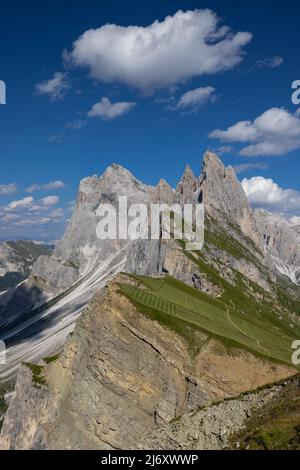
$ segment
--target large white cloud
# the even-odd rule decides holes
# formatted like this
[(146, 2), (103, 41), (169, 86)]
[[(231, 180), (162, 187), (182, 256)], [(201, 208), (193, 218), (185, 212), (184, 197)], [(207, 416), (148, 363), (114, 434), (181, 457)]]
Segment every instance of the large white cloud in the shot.
[(179, 11), (173, 16), (168, 16), (161, 22), (157, 20), (149, 26), (131, 26), (125, 27), (112, 24), (107, 24), (97, 29), (90, 29), (76, 40), (70, 53), (65, 53), (65, 58), (76, 66), (89, 67), (93, 78), (106, 82), (122, 82), (148, 92), (158, 88), (167, 87), (190, 78), (204, 74), (214, 73), (230, 69), (240, 63), (244, 54), (243, 47), (248, 44), (253, 36), (247, 32), (239, 32), (234, 35), (227, 26), (222, 26), (216, 14), (208, 9), (203, 10)]
[(88, 117), (99, 117), (105, 120), (111, 120), (124, 114), (128, 112), (136, 106), (136, 103), (132, 102), (120, 102), (112, 103), (107, 97), (103, 97), (99, 103), (94, 104), (90, 111), (88, 113)]
[(48, 95), (51, 101), (57, 101), (63, 99), (66, 92), (70, 87), (67, 73), (56, 72), (58, 73), (54, 73), (53, 77), (50, 79), (37, 84), (35, 87), (35, 93), (38, 95)]
[(264, 208), (273, 211), (288, 214), (295, 214), (300, 215), (300, 192), (292, 189), (284, 189), (282, 188), (270, 178), (265, 178), (261, 176), (257, 176), (249, 179), (246, 178), (242, 180), (242, 185), (249, 200), (252, 205), (257, 208)]
[(300, 148), (300, 118), (298, 113), (293, 114), (282, 108), (278, 108), (274, 107), (269, 109), (253, 121), (241, 121), (225, 130), (216, 129), (210, 135), (210, 137), (219, 139), (223, 142), (230, 142), (249, 143), (250, 145), (246, 146), (240, 151), (240, 155), (251, 157), (265, 155), (270, 156), (283, 155), (296, 149)]

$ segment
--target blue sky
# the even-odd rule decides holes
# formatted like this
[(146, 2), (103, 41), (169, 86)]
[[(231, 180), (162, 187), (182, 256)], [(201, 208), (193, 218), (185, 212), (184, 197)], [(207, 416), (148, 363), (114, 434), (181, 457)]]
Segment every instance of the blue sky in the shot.
[[(1, 161), (0, 194), (0, 239), (24, 237), (51, 240), (61, 237), (80, 179), (91, 174), (101, 174), (109, 164), (116, 162), (125, 166), (146, 183), (156, 184), (161, 177), (175, 187), (187, 162), (199, 175), (203, 153), (208, 148), (219, 152), (224, 162), (235, 166), (252, 203), (284, 214), (288, 217), (300, 216), (299, 154), (300, 150), (300, 120), (296, 105), (291, 102), (291, 83), (300, 78), (298, 45), (300, 5), (295, 0), (227, 1), (120, 1), (112, 0), (73, 2), (56, 0), (40, 2), (10, 1), (1, 6), (0, 49), (0, 77), (7, 85), (7, 105), (0, 105), (0, 149)], [(209, 8), (210, 12), (197, 11)], [(117, 26), (103, 27), (109, 23)]]

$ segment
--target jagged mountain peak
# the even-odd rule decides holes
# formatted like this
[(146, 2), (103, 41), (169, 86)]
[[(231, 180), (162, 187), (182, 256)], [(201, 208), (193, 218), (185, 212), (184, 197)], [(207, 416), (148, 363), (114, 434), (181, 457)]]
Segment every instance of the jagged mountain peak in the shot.
[(208, 151), (204, 154), (202, 173), (200, 177), (200, 199), (205, 205), (206, 211), (224, 227), (228, 229), (232, 225), (239, 227), (245, 236), (249, 237), (259, 246), (259, 240), (252, 211), (243, 188), (231, 166), (226, 167), (217, 155), (212, 152)]
[(145, 198), (148, 199), (154, 188), (141, 182), (128, 170), (119, 164), (114, 163), (108, 167), (101, 176), (94, 175), (90, 177), (83, 178), (80, 183), (77, 200), (78, 202), (77, 208), (83, 204), (91, 204), (96, 207), (101, 201), (108, 202), (112, 200), (117, 200), (117, 196), (128, 196), (129, 199), (137, 193), (141, 194), (141, 199), (134, 202), (145, 202)]
[(128, 169), (117, 163), (113, 163), (107, 167), (101, 178), (109, 177), (112, 175), (120, 177), (124, 177), (130, 179), (134, 178), (135, 180), (135, 177)]
[(214, 152), (210, 151), (206, 151), (203, 158), (203, 170), (210, 169), (210, 168), (215, 170), (219, 168), (220, 169), (224, 169), (225, 171), (225, 166), (222, 161)]
[(128, 181), (138, 181), (132, 173), (124, 167), (116, 163), (111, 164), (113, 165), (108, 166), (104, 172), (101, 176), (95, 175), (83, 178), (80, 183), (79, 191), (89, 192), (97, 190), (99, 185), (107, 180), (110, 183), (117, 180), (123, 181), (124, 183)]
[(192, 170), (190, 166), (187, 164), (185, 167), (184, 171), (180, 180), (178, 184), (183, 184), (187, 182), (193, 182), (193, 183), (197, 181), (197, 179)]
[(183, 180), (188, 179), (195, 178), (195, 176), (190, 166), (191, 165), (186, 164), (184, 171), (184, 172), (181, 179)]
[(171, 187), (167, 181), (165, 179), (161, 178), (159, 181), (159, 182), (157, 186), (158, 187), (167, 187), (171, 188)]
[[(148, 430), (220, 398), (229, 397), (288, 376), (294, 372), (289, 366), (290, 355), (285, 356), (284, 367), (275, 368), (272, 360), (279, 360), (286, 344), (290, 345), (292, 322), (288, 326), (283, 322), (283, 343), (278, 347), (278, 312), (286, 311), (269, 280), (269, 271), (253, 246), (241, 232), (255, 239), (254, 218), (243, 189), (231, 167), (226, 168), (215, 154), (207, 152), (204, 157), (202, 178), (197, 179), (188, 165), (175, 192), (163, 178), (154, 189), (140, 182), (127, 170), (119, 165), (110, 165), (101, 177), (94, 176), (81, 180), (78, 201), (70, 225), (52, 256), (41, 256), (34, 265), (32, 278), (13, 292), (4, 309), (4, 333), (20, 337), (20, 332), (28, 333), (28, 312), (32, 323), (32, 336), (11, 348), (6, 367), (0, 371), (0, 382), (14, 377), (20, 362), (26, 363), (20, 372), (15, 395), (5, 420), (0, 439), (0, 446), (37, 448), (37, 443), (47, 448), (58, 444), (69, 448), (110, 446), (118, 448), (134, 445), (142, 433), (141, 424)], [(126, 195), (129, 203), (205, 202), (207, 212), (215, 217), (214, 223), (207, 223), (207, 244), (202, 253), (187, 253), (182, 244), (162, 239), (107, 239), (99, 237), (96, 229), (99, 219), (97, 208), (102, 203), (111, 203), (116, 207), (119, 195)], [(61, 357), (53, 361), (53, 356), (61, 347), (84, 308), (89, 305)], [(228, 331), (230, 341), (238, 341), (234, 353), (227, 354), (227, 343), (214, 339), (217, 334), (222, 338), (224, 331)], [(142, 389), (140, 398), (132, 384), (132, 376), (154, 393), (149, 397)], [(270, 352), (259, 342), (260, 336), (264, 339), (273, 317), (274, 307), (274, 318), (270, 339)], [(32, 362), (46, 358), (37, 369), (43, 371), (41, 376), (32, 375)], [(89, 422), (97, 422), (97, 438), (87, 431)], [(27, 440), (28, 415), (34, 424), (35, 431)], [(250, 331), (255, 325), (258, 339), (241, 331)], [(121, 385), (115, 381), (116, 373), (125, 377)], [(155, 374), (150, 373), (147, 364), (156, 364)], [(107, 285), (120, 272), (135, 274), (128, 276), (123, 274)], [(36, 397), (29, 406), (28, 396)], [(46, 366), (49, 356), (54, 365)], [(13, 315), (12, 325), (7, 324), (9, 317)], [(95, 407), (95, 398), (103, 407)], [(108, 422), (110, 435), (103, 425)], [(91, 436), (91, 442), (84, 441), (87, 435)], [(33, 382), (40, 379), (42, 387)], [(57, 407), (53, 414), (53, 399)], [(268, 321), (264, 325), (264, 311)], [(90, 301), (98, 289), (99, 294)], [(116, 361), (121, 367), (116, 371)], [(170, 390), (175, 391), (170, 400)]]
[(170, 185), (163, 179), (160, 179), (160, 180), (157, 186), (155, 187), (153, 195), (151, 199), (152, 204), (153, 203), (161, 203), (172, 204), (175, 200), (175, 195), (174, 191)]
[(195, 201), (196, 197), (196, 193), (198, 188), (198, 180), (195, 176), (189, 165), (186, 165), (184, 172), (178, 184), (176, 189), (176, 193), (180, 203), (182, 204), (190, 202)]
[(204, 155), (203, 160), (202, 173), (201, 177), (211, 179), (213, 183), (214, 180), (222, 185), (222, 180), (226, 180), (233, 185), (233, 189), (238, 190), (242, 197), (244, 201), (248, 201), (246, 195), (238, 179), (232, 166), (226, 166), (218, 156), (214, 153), (208, 150)]

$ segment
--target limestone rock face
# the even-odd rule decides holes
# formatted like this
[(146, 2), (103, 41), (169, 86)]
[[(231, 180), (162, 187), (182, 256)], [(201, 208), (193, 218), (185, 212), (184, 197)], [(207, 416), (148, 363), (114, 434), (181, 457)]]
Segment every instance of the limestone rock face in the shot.
[(229, 447), (231, 434), (242, 429), (254, 409), (258, 410), (277, 396), (284, 386), (275, 386), (270, 389), (264, 390), (257, 393), (251, 393), (239, 398), (219, 403), (200, 411), (185, 415), (173, 423), (168, 424), (162, 427), (144, 435), (138, 447), (141, 449), (154, 450), (223, 450)]
[(256, 222), (270, 267), (287, 277), (294, 283), (300, 285), (300, 226), (292, 223), (283, 217), (264, 210), (259, 209), (255, 211)]
[(136, 448), (144, 434), (170, 423), (173, 419), (198, 408), (290, 375), (295, 373), (286, 366), (271, 364), (246, 352), (233, 348), (230, 355), (220, 342), (198, 331), (199, 352), (195, 355), (191, 354), (184, 339), (166, 327), (142, 314), (119, 292), (119, 283), (134, 283), (125, 275), (119, 276), (109, 287), (96, 295), (77, 323), (74, 333), (68, 340), (60, 358), (47, 365), (43, 364), (39, 372), (30, 380), (31, 369), (25, 366), (20, 370), (15, 394), (11, 401), (3, 426), (0, 441), (0, 449), (121, 449)]
[(46, 259), (39, 260), (33, 267), (33, 273), (44, 278), (49, 274), (47, 281), (51, 285), (53, 281), (56, 287), (58, 278), (61, 285), (65, 287), (72, 284), (76, 278), (83, 276), (100, 263), (109, 258), (112, 254), (121, 249), (127, 244), (127, 240), (102, 240), (97, 237), (96, 226), (100, 219), (97, 215), (97, 210), (100, 204), (111, 204), (118, 211), (119, 197), (126, 196), (129, 205), (135, 203), (148, 204), (154, 188), (140, 183), (128, 170), (113, 163), (100, 178), (96, 176), (85, 178), (81, 181), (78, 193), (77, 204), (70, 223), (65, 234), (57, 246), (54, 252), (50, 270), (44, 271)]
[(211, 152), (206, 152), (204, 156), (202, 174), (200, 178), (200, 193), (199, 198), (204, 203), (208, 213), (229, 231), (232, 224), (240, 228), (243, 234), (251, 239), (259, 246), (260, 242), (255, 223), (252, 211), (249, 206), (248, 200), (240, 182), (238, 180), (232, 167), (225, 167), (219, 158)]
[(176, 194), (180, 204), (202, 202), (198, 200), (199, 192), (199, 181), (194, 175), (188, 164), (185, 169), (184, 173), (180, 181), (177, 186), (176, 190)]
[(173, 240), (162, 245), (161, 251), (163, 252), (162, 263), (162, 271), (179, 280), (199, 290), (215, 297), (219, 296), (223, 292), (220, 288), (208, 280), (206, 274), (202, 272), (198, 266), (183, 253), (182, 249), (178, 246), (174, 240)]
[(175, 201), (175, 194), (172, 188), (171, 187), (165, 180), (161, 179), (155, 189), (153, 194), (151, 198), (151, 203), (155, 204), (164, 203), (170, 205), (172, 205)]
[(34, 267), (34, 274), (38, 276), (42, 280), (49, 285), (57, 289), (57, 291), (65, 290), (72, 285), (77, 281), (79, 276), (78, 272), (75, 268), (70, 265), (63, 265), (58, 261), (54, 258), (47, 256), (41, 256), (37, 261)]
[(8, 241), (0, 244), (0, 293), (14, 287), (29, 276), (32, 266), (37, 259), (42, 255), (51, 254), (51, 249), (46, 245), (41, 243), (21, 240), (17, 241)]
[[(83, 179), (80, 184), (76, 206), (67, 230), (51, 256), (42, 256), (35, 262), (30, 279), (17, 288), (0, 295), (0, 324), (9, 322), (4, 331), (0, 331), (0, 339), (5, 339), (17, 325), (19, 334), (9, 355), (14, 361), (12, 366), (9, 358), (5, 373), (0, 368), (0, 383), (9, 374), (15, 374), (19, 363), (28, 360), (36, 360), (57, 350), (64, 342), (74, 323), (97, 289), (99, 289), (118, 272), (122, 271), (147, 275), (154, 275), (166, 272), (196, 288), (212, 295), (220, 295), (220, 289), (207, 280), (206, 275), (187, 257), (183, 255), (182, 247), (173, 241), (140, 239), (136, 240), (110, 239), (99, 239), (96, 230), (99, 219), (97, 212), (100, 204), (110, 204), (118, 213), (119, 197), (127, 196), (128, 206), (134, 203), (143, 203), (149, 208), (150, 203), (180, 204), (204, 202), (206, 206), (206, 214), (214, 216), (214, 223), (223, 230), (223, 234), (211, 233), (211, 239), (221, 239), (224, 233), (234, 238), (251, 250), (256, 251), (242, 232), (241, 228), (255, 240), (257, 233), (252, 231), (252, 214), (242, 188), (231, 169), (226, 168), (214, 154), (207, 152), (204, 158), (203, 173), (200, 179), (195, 177), (188, 165), (175, 191), (162, 179), (155, 188), (142, 183), (127, 170), (119, 165), (113, 164), (100, 177), (94, 176)], [(224, 260), (221, 269), (221, 276), (233, 278), (232, 269), (237, 270), (266, 290), (270, 290), (264, 278), (252, 262), (232, 253), (228, 254), (222, 245), (217, 251), (208, 241), (204, 246), (209, 248), (207, 261), (219, 269), (214, 259)], [(29, 330), (27, 324), (28, 314), (32, 319)], [(27, 343), (22, 341), (23, 330)], [(44, 317), (46, 325), (40, 321)], [(228, 264), (228, 268), (224, 269), (224, 264)]]

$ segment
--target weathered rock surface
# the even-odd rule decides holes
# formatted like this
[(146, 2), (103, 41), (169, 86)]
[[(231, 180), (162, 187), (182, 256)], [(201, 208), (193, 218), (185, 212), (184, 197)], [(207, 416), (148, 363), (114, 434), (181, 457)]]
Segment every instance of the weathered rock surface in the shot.
[[(200, 179), (195, 177), (188, 165), (175, 191), (162, 179), (155, 188), (145, 185), (139, 181), (127, 170), (116, 164), (109, 167), (101, 177), (95, 176), (83, 179), (80, 184), (76, 206), (67, 231), (51, 256), (41, 256), (34, 265), (32, 277), (16, 289), (8, 292), (0, 296), (0, 322), (7, 323), (12, 321), (12, 332), (8, 331), (9, 326), (5, 326), (5, 335), (0, 330), (0, 339), (8, 339), (15, 344), (26, 338), (22, 355), (19, 349), (10, 350), (14, 363), (10, 370), (15, 373), (18, 360), (34, 360), (45, 353), (45, 344), (47, 353), (58, 350), (58, 342), (62, 345), (73, 324), (95, 291), (111, 278), (119, 271), (133, 272), (138, 274), (153, 275), (165, 272), (182, 281), (214, 296), (220, 295), (221, 289), (208, 280), (205, 273), (193, 262), (183, 254), (181, 247), (173, 241), (160, 240), (101, 240), (97, 237), (96, 228), (98, 222), (97, 209), (101, 203), (108, 203), (117, 209), (120, 196), (127, 196), (129, 205), (133, 203), (181, 203), (205, 202), (206, 212), (212, 219), (217, 231), (213, 227), (210, 240), (206, 240), (203, 252), (207, 263), (219, 271), (222, 276), (230, 282), (235, 282), (235, 271), (240, 272), (268, 292), (273, 289), (268, 282), (268, 269), (263, 265), (264, 260), (259, 248), (248, 236), (255, 240), (255, 233), (251, 233), (253, 219), (243, 189), (231, 169), (226, 169), (216, 155), (209, 152), (204, 157), (203, 173)], [(251, 259), (244, 257), (243, 253), (230, 252), (230, 237), (239, 241), (249, 251), (254, 253)], [(246, 238), (237, 223), (240, 218), (245, 221), (240, 225), (251, 229)], [(43, 347), (39, 348), (37, 344), (38, 333), (42, 333), (44, 338)], [(30, 311), (34, 311), (30, 328), (28, 328), (28, 317)], [(40, 305), (50, 300), (51, 308)], [(206, 230), (210, 233), (210, 227), (206, 218)], [(217, 238), (221, 243), (220, 248), (215, 247)], [(4, 377), (3, 372), (0, 368), (0, 383)], [(14, 331), (18, 332), (17, 341), (14, 340)], [(64, 329), (58, 328), (61, 320)], [(30, 356), (26, 352), (26, 348), (31, 351)], [(5, 372), (6, 379), (10, 363)], [(71, 288), (75, 291), (67, 295)], [(37, 305), (40, 313), (36, 315)], [(227, 238), (222, 242), (225, 234)], [(41, 317), (46, 318), (43, 323)]]
[(201, 271), (198, 266), (185, 255), (181, 247), (173, 240), (162, 245), (161, 250), (163, 254), (162, 259), (162, 271), (179, 280), (199, 290), (215, 297), (220, 295), (222, 291), (220, 288), (208, 280), (206, 274)]
[(260, 209), (255, 211), (255, 216), (257, 225), (268, 261), (270, 267), (276, 270), (283, 275), (287, 277), (294, 283), (300, 285), (300, 226), (292, 223), (292, 222), (279, 215)]
[(230, 233), (232, 233), (232, 225), (238, 226), (244, 235), (248, 237), (260, 247), (260, 241), (252, 211), (249, 206), (248, 200), (240, 182), (238, 180), (232, 167), (225, 167), (219, 158), (211, 152), (206, 152), (204, 157), (202, 173), (200, 180), (200, 192), (199, 197), (200, 201), (204, 203), (209, 214), (221, 224)]
[(225, 401), (211, 406), (200, 411), (184, 415), (173, 422), (164, 426), (145, 435), (139, 443), (138, 448), (149, 450), (222, 450), (227, 449), (231, 434), (241, 430), (248, 418), (251, 414), (253, 409), (258, 410), (281, 392), (282, 386), (274, 386), (273, 388), (264, 390), (260, 392), (248, 394), (239, 398)]
[(219, 342), (200, 332), (198, 340), (202, 347), (200, 352), (194, 356), (189, 352), (187, 343), (171, 330), (137, 312), (135, 308), (118, 290), (118, 282), (135, 282), (122, 275), (103, 292), (97, 294), (78, 322), (74, 333), (68, 340), (61, 358), (42, 368), (39, 376), (45, 384), (39, 385), (35, 376), (30, 380), (32, 372), (24, 365), (19, 372), (15, 395), (12, 399), (3, 425), (0, 442), (0, 448), (21, 449), (114, 449), (136, 448), (143, 434), (171, 422), (174, 418), (227, 397), (232, 397), (272, 381), (294, 374), (294, 370), (255, 357), (249, 353), (233, 348), (230, 352)]
[(148, 204), (150, 198), (153, 193), (153, 188), (140, 182), (127, 170), (118, 165), (112, 164), (101, 177), (93, 176), (82, 180), (79, 188), (76, 207), (66, 233), (58, 244), (50, 261), (52, 267), (45, 272), (46, 259), (41, 259), (33, 266), (33, 273), (47, 281), (49, 285), (57, 286), (57, 281), (61, 287), (69, 287), (77, 278), (85, 275), (96, 266), (107, 259), (115, 252), (120, 250), (128, 244), (128, 240), (102, 240), (98, 238), (96, 228), (100, 218), (97, 214), (97, 210), (100, 204), (111, 204), (117, 211), (120, 197), (127, 196), (128, 205), (135, 203)]
[[(118, 290), (118, 282), (135, 282), (126, 276), (118, 277), (107, 289), (102, 287), (121, 271), (154, 276), (166, 273), (214, 297), (219, 297), (224, 292), (220, 278), (233, 285), (242, 277), (243, 287), (257, 297), (278, 300), (270, 282), (270, 274), (261, 250), (262, 242), (244, 191), (231, 168), (226, 168), (214, 153), (205, 154), (202, 177), (196, 178), (188, 166), (175, 191), (162, 179), (155, 188), (143, 184), (124, 168), (112, 164), (101, 177), (94, 176), (81, 181), (75, 210), (67, 231), (51, 257), (40, 257), (34, 265), (32, 277), (15, 291), (11, 291), (0, 297), (0, 304), (5, 298), (6, 306), (4, 332), (11, 342), (12, 361), (1, 374), (7, 379), (10, 369), (16, 370), (21, 361), (28, 360), (27, 347), (33, 361), (59, 350), (77, 320), (75, 331), (68, 339), (60, 358), (50, 364), (41, 363), (40, 374), (33, 373), (30, 366), (21, 366), (15, 392), (6, 415), (0, 439), (0, 447), (7, 449), (127, 449), (156, 442), (156, 429), (167, 427), (161, 438), (162, 445), (171, 447), (172, 433), (176, 433), (174, 448), (190, 448), (195, 445), (205, 448), (219, 448), (226, 443), (223, 431), (236, 412), (238, 425), (254, 403), (257, 407), (260, 401), (224, 402), (220, 415), (214, 415), (215, 408), (210, 408), (207, 416), (198, 413), (180, 421), (179, 436), (174, 430), (172, 420), (200, 408), (294, 374), (293, 370), (234, 347), (225, 347), (224, 343), (196, 330), (198, 350), (192, 354), (185, 339), (161, 324), (141, 314)], [(187, 256), (182, 246), (173, 240), (99, 240), (95, 229), (99, 220), (97, 209), (102, 202), (117, 208), (120, 196), (127, 196), (129, 205), (133, 203), (179, 203), (204, 202), (208, 213), (207, 228), (208, 240), (203, 251), (193, 257)], [(197, 433), (203, 420), (206, 424), (206, 438), (201, 430), (199, 436), (190, 438), (187, 430), (189, 420)], [(29, 317), (31, 305), (48, 300), (51, 295), (53, 300)], [(25, 308), (25, 316), (14, 322), (10, 332), (8, 321)], [(141, 436), (153, 430), (154, 434), (140, 442)], [(251, 283), (257, 284), (263, 291), (256, 288)], [(290, 253), (287, 247), (282, 253)]]
[(30, 241), (20, 240), (18, 241), (9, 241), (5, 242), (0, 245), (0, 278), (11, 272), (18, 272), (24, 276), (28, 275), (30, 269), (39, 256), (46, 254), (50, 254), (51, 250), (49, 246), (41, 243)]
[(199, 189), (199, 179), (196, 178), (188, 164), (185, 169), (184, 173), (180, 181), (177, 186), (176, 191), (177, 200), (178, 200), (180, 204), (200, 202), (199, 197), (200, 190)]
[(19, 283), (29, 276), (34, 262), (42, 255), (51, 253), (50, 247), (40, 243), (20, 240), (18, 241), (9, 241), (5, 242), (0, 245), (0, 293), (14, 287)]

